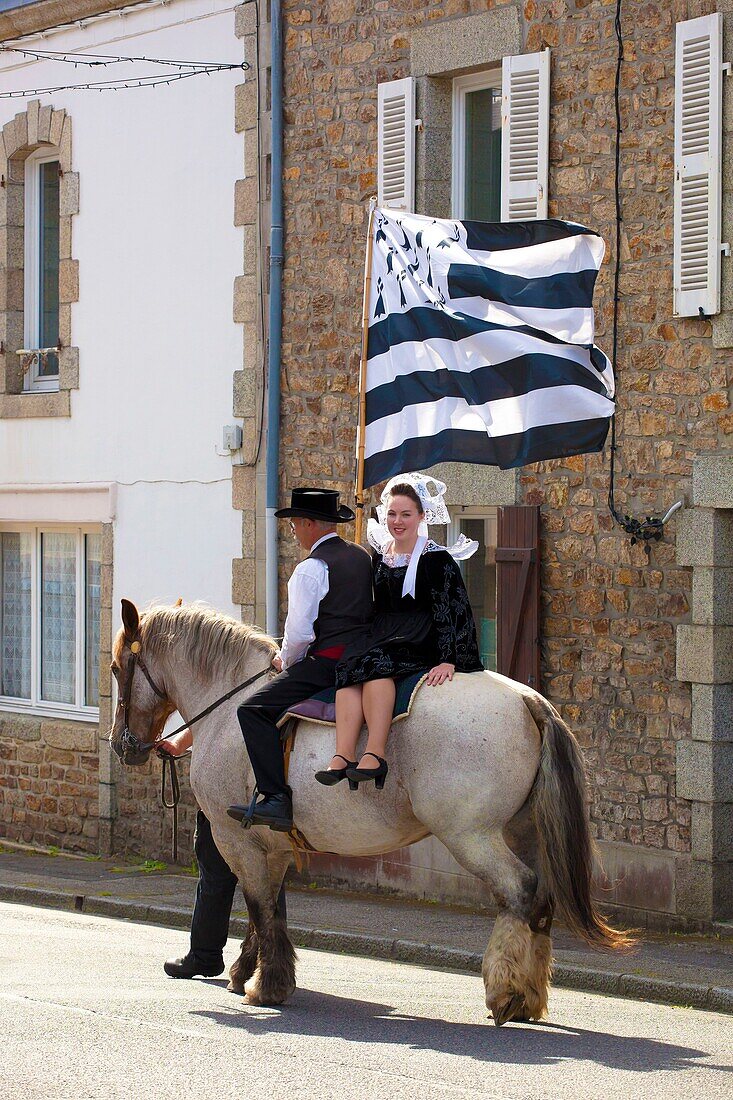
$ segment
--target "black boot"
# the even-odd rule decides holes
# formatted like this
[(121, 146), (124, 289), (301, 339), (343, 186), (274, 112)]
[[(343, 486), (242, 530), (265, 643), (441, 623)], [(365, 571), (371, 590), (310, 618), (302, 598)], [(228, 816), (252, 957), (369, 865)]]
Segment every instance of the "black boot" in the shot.
[(277, 794), (266, 794), (250, 811), (250, 806), (233, 805), (228, 808), (227, 812), (229, 816), (241, 822), (244, 828), (254, 825), (265, 825), (277, 831), (289, 832), (293, 825), (292, 797), (288, 792)]
[(170, 959), (164, 963), (164, 971), (169, 977), (189, 979), (196, 976), (213, 977), (220, 975), (224, 969), (223, 959), (215, 963), (203, 963), (190, 951), (187, 955), (178, 959)]

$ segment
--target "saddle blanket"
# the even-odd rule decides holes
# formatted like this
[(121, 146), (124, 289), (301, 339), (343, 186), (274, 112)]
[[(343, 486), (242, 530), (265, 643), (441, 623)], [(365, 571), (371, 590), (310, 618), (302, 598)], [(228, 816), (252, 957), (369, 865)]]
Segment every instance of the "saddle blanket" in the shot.
[[(288, 719), (305, 719), (328, 725), (335, 725), (335, 686), (324, 690), (291, 707), (278, 724), (281, 728)], [(427, 677), (426, 672), (416, 672), (396, 680), (396, 694), (392, 721), (397, 721), (408, 716), (418, 690)]]

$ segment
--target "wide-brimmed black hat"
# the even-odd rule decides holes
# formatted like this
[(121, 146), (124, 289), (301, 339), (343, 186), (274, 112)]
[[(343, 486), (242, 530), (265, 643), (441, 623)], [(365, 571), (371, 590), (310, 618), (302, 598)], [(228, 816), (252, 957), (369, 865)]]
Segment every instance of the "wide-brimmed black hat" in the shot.
[(354, 512), (346, 506), (339, 503), (340, 494), (336, 490), (317, 488), (305, 487), (292, 489), (290, 507), (278, 509), (275, 513), (276, 518), (300, 517), (334, 523), (348, 522), (355, 518)]

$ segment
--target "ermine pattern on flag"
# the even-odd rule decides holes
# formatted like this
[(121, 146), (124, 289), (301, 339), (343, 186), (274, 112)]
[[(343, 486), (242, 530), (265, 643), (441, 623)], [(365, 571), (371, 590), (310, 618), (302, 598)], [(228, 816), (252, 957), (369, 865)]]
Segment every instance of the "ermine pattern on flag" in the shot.
[(557, 220), (489, 224), (443, 220), (379, 209), (374, 212), (366, 383), (365, 488), (406, 470), (422, 469), (447, 460), (515, 467), (539, 460), (602, 450), (614, 406), (611, 362), (594, 344), (593, 290), (605, 250), (601, 236), (582, 226)]

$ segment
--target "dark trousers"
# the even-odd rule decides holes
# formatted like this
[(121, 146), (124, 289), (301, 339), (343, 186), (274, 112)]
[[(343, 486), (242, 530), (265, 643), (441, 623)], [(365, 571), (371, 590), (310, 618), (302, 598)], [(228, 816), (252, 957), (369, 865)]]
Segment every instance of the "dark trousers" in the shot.
[(284, 772), (283, 754), (277, 722), (289, 708), (335, 683), (336, 660), (315, 656), (307, 656), (283, 672), (238, 707), (237, 714), (254, 772), (259, 792), (266, 795), (288, 793)]
[[(202, 963), (220, 964), (228, 935), (229, 923), (235, 891), (238, 880), (220, 854), (212, 836), (210, 824), (205, 815), (199, 810), (197, 814), (194, 846), (199, 872), (199, 878), (190, 935), (190, 951)], [(287, 920), (285, 890), (283, 886), (278, 897), (278, 912), (283, 920)]]
[(219, 852), (213, 839), (210, 823), (200, 809), (197, 814), (194, 842), (194, 849), (198, 865), (199, 877), (190, 935), (191, 953), (202, 962), (215, 964), (221, 961), (223, 950), (228, 937), (229, 923), (237, 879)]

